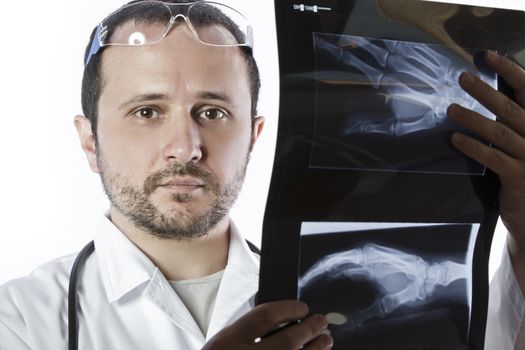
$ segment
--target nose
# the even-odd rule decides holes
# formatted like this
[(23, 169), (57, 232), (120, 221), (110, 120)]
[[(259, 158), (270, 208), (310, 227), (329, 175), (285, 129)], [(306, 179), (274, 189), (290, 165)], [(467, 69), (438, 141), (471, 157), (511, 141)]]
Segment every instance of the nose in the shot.
[(163, 160), (169, 163), (176, 161), (184, 164), (191, 162), (195, 163), (202, 159), (203, 153), (201, 136), (199, 127), (193, 119), (189, 116), (181, 116), (170, 119), (172, 120), (165, 127), (163, 137), (164, 141), (163, 146)]

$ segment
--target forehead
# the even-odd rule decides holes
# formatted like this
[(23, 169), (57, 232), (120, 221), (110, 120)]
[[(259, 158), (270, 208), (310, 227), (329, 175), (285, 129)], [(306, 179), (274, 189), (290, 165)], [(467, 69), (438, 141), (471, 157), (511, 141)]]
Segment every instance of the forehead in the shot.
[[(101, 103), (106, 90), (121, 90), (122, 93), (154, 86), (173, 89), (179, 88), (216, 90), (229, 95), (234, 95), (251, 102), (248, 66), (239, 47), (219, 47), (206, 45), (197, 40), (187, 25), (181, 23), (171, 30), (165, 38), (156, 44), (139, 46), (109, 46), (102, 53), (102, 73), (104, 85), (101, 97)], [(229, 32), (221, 26), (215, 25), (210, 25), (201, 28), (201, 34), (205, 37), (223, 38), (230, 41)], [(149, 30), (155, 30), (155, 26), (163, 26), (159, 23), (150, 24)]]

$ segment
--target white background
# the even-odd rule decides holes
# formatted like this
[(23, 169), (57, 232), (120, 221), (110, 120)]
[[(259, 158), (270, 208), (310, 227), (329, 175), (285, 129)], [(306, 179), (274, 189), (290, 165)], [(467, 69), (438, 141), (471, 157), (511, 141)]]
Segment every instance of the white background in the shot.
[[(80, 91), (84, 50), (92, 28), (104, 17), (125, 2), (120, 0), (26, 0), (6, 2), (0, 14), (0, 108), (0, 157), (2, 166), (0, 173), (0, 284), (10, 279), (28, 274), (36, 266), (52, 259), (78, 250), (90, 240), (101, 215), (108, 206), (97, 175), (91, 173), (79, 145), (73, 123), (73, 116), (80, 113)], [(273, 160), (278, 112), (278, 69), (273, 0), (223, 0), (247, 15), (253, 24), (255, 35), (255, 53), (262, 75), (262, 87), (259, 110), (268, 120), (263, 135), (254, 152), (243, 191), (232, 213), (233, 217), (243, 234), (254, 243), (260, 244), (262, 220)], [(525, 0), (488, 0), (466, 1), (455, 2), (525, 10)], [(504, 229), (500, 224), (496, 238), (491, 266), (492, 273), (497, 264), (504, 240)]]

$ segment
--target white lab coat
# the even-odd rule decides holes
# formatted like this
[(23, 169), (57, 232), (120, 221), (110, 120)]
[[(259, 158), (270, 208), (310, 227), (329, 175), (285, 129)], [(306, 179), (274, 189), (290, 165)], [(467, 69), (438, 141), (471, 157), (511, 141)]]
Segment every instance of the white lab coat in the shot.
[[(183, 303), (158, 268), (106, 218), (102, 222), (95, 237), (95, 251), (87, 260), (78, 284), (79, 298), (79, 349), (89, 350), (140, 349), (200, 349), (213, 335), (248, 311), (253, 305), (253, 297), (257, 290), (259, 264), (258, 259), (251, 251), (232, 224), (228, 261), (218, 292), (206, 339)], [(14, 280), (0, 287), (0, 350), (34, 349), (51, 350), (67, 349), (67, 296), (69, 275), (76, 253), (46, 264), (38, 268), (28, 277)]]
[(509, 349), (518, 350), (525, 350), (525, 304), (522, 292), (520, 290), (510, 260), (507, 249), (505, 249), (500, 266), (491, 283), (485, 345), (485, 349), (492, 350), (505, 350)]
[[(95, 237), (95, 253), (91, 255), (81, 273), (79, 284), (79, 349), (89, 350), (138, 349), (200, 349), (208, 339), (253, 307), (253, 298), (258, 286), (258, 261), (232, 224), (228, 262), (219, 289), (207, 336), (203, 336), (199, 328), (182, 302), (162, 274), (145, 255), (122, 234), (108, 219), (104, 218)], [(76, 253), (38, 267), (29, 277), (14, 280), (0, 287), (0, 350), (38, 349), (47, 350), (67, 349), (67, 295), (69, 275)], [(525, 349), (524, 301), (514, 276), (507, 254), (504, 254), (502, 264), (491, 286), (490, 310), (487, 331), (486, 349), (493, 350)]]

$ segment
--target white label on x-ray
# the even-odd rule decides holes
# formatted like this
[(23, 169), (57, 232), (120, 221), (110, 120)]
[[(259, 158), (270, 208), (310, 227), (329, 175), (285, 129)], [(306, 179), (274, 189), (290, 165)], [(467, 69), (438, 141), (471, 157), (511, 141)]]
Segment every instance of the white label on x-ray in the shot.
[(293, 7), (294, 10), (297, 10), (303, 12), (308, 11), (316, 13), (320, 11), (331, 11), (331, 8), (327, 7), (323, 7), (315, 5), (314, 5), (294, 4)]

